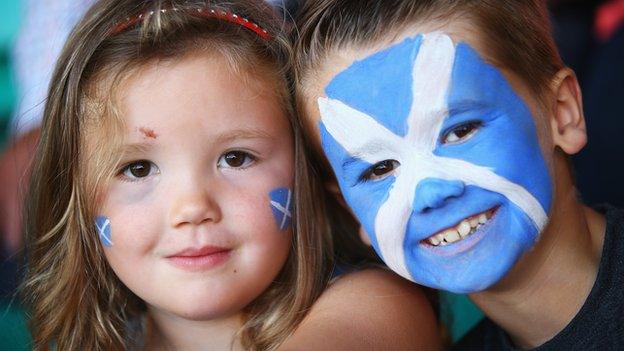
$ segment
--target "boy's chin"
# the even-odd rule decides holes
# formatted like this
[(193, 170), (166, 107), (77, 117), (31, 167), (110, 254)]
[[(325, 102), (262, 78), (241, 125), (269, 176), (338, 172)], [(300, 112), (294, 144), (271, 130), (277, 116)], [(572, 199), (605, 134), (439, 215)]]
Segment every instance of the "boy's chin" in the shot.
[(522, 255), (522, 251), (512, 245), (500, 247), (498, 252), (490, 250), (476, 250), (476, 252), (466, 252), (455, 260), (448, 257), (442, 257), (438, 260), (429, 261), (429, 267), (435, 267), (434, 269), (422, 270), (415, 266), (409, 267), (414, 282), (433, 288), (459, 294), (470, 294), (484, 291), (494, 286), (507, 275)]
[(471, 294), (481, 292), (486, 290), (493, 286), (497, 283), (508, 273), (509, 269), (504, 267), (498, 267), (498, 269), (494, 269), (478, 273), (469, 273), (461, 271), (454, 272), (451, 270), (447, 271), (441, 278), (439, 274), (435, 276), (430, 275), (426, 276), (415, 276), (413, 281), (421, 285), (436, 289), (458, 294)]
[(499, 272), (495, 274), (485, 275), (470, 277), (470, 279), (459, 279), (443, 282), (435, 289), (443, 290), (457, 294), (469, 294), (478, 293), (486, 290), (493, 286), (506, 275), (507, 271), (503, 272)]
[(410, 252), (406, 252), (409, 270), (414, 282), (433, 288), (461, 294), (469, 294), (481, 292), (490, 289), (500, 281), (508, 274), (524, 253), (532, 248), (536, 241), (538, 232), (528, 217), (513, 207), (503, 205), (499, 210), (489, 226), (484, 226), (483, 233), (476, 232), (475, 236), (445, 247), (424, 249), (422, 245), (417, 249)]

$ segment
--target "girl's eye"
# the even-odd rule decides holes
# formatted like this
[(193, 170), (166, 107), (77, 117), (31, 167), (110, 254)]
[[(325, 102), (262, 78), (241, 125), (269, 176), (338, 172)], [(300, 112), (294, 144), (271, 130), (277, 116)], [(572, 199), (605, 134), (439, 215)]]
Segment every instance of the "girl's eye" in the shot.
[(442, 144), (454, 144), (463, 142), (469, 139), (478, 131), (482, 124), (481, 122), (475, 121), (465, 123), (453, 128), (444, 135), (442, 139)]
[(245, 168), (251, 165), (255, 160), (253, 156), (246, 152), (240, 151), (230, 151), (221, 156), (218, 162), (218, 167), (223, 168)]
[(124, 177), (131, 179), (138, 179), (147, 177), (156, 173), (158, 170), (157, 166), (151, 162), (146, 160), (142, 160), (134, 162), (127, 165), (123, 168), (121, 172)]
[(362, 175), (361, 180), (379, 180), (383, 179), (392, 174), (392, 172), (400, 166), (399, 162), (395, 160), (385, 160), (375, 164), (371, 167)]

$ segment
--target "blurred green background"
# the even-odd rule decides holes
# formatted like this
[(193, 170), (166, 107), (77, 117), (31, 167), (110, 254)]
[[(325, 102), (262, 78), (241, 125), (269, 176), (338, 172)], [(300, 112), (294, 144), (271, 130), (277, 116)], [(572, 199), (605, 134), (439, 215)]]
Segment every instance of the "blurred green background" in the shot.
[(9, 68), (10, 62), (10, 53), (11, 45), (17, 33), (20, 19), (20, 2), (16, 0), (4, 0), (0, 2), (0, 146), (3, 150), (8, 133), (8, 127), (16, 97), (14, 81)]
[[(0, 5), (0, 151), (6, 147), (9, 133), (9, 125), (16, 100), (16, 96), (14, 80), (10, 70), (11, 56), (10, 51), (19, 27), (21, 10), (20, 2), (16, 0), (1, 0)], [(0, 297), (0, 350), (29, 350), (30, 340), (26, 325), (25, 316), (17, 300), (8, 295)]]

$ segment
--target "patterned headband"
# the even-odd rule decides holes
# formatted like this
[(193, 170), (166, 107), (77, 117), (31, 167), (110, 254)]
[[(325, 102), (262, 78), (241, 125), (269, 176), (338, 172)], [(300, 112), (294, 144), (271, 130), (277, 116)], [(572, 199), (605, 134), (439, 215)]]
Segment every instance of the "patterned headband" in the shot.
[[(240, 25), (254, 32), (263, 39), (267, 40), (271, 39), (271, 35), (257, 24), (245, 18), (233, 13), (223, 10), (206, 8), (184, 9), (175, 8), (161, 9), (160, 12), (164, 14), (169, 11), (175, 11), (173, 12), (183, 11), (192, 16), (200, 18), (221, 20)], [(151, 11), (147, 13), (143, 13), (130, 17), (114, 26), (109, 33), (109, 36), (114, 36), (135, 25), (141, 21), (144, 17), (154, 15), (155, 11)]]

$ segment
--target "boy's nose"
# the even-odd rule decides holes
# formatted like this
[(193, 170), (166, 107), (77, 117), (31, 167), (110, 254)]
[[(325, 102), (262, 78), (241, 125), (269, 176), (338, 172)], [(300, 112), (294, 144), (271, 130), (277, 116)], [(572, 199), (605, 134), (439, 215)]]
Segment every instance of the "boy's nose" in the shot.
[(203, 223), (216, 222), (220, 221), (222, 215), (219, 207), (215, 200), (207, 190), (196, 190), (194, 191), (188, 191), (178, 196), (174, 199), (171, 208), (171, 225), (174, 227), (179, 227), (187, 224), (198, 225)]
[(461, 181), (455, 180), (447, 180), (435, 178), (426, 178), (419, 183), (416, 188), (414, 202), (414, 211), (421, 213), (444, 206), (449, 199), (461, 196), (464, 192), (465, 188), (465, 184)]

